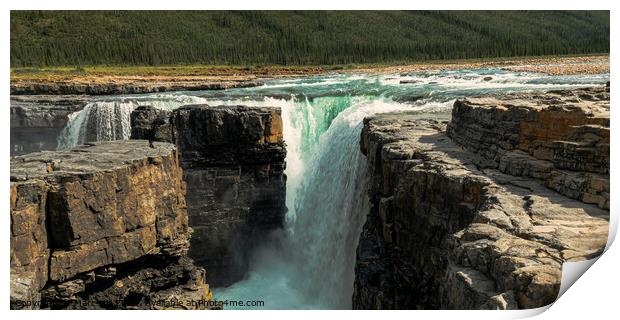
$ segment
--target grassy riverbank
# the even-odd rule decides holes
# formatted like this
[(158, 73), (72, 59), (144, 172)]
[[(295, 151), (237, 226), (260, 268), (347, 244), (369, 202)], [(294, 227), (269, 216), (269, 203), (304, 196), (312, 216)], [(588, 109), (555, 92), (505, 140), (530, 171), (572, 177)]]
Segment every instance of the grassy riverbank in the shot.
[(194, 80), (249, 80), (265, 78), (300, 76), (327, 73), (353, 72), (386, 73), (406, 72), (424, 70), (441, 70), (463, 68), (498, 67), (510, 70), (544, 72), (552, 74), (602, 73), (609, 72), (609, 55), (589, 55), (587, 56), (560, 56), (482, 59), (474, 59), (431, 61), (412, 64), (356, 64), (321, 66), (215, 66), (193, 65), (163, 66), (107, 66), (20, 68), (11, 68), (11, 82), (31, 81), (38, 82), (47, 82), (89, 80), (96, 82), (117, 79), (135, 80), (146, 79), (175, 81)]

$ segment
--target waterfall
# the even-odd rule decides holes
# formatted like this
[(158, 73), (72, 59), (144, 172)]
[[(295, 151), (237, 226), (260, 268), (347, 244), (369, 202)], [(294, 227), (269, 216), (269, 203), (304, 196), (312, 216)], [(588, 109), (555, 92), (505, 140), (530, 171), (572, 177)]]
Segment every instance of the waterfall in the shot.
[(360, 97), (333, 98), (281, 103), (284, 126), (284, 134), (287, 145), (287, 206), (289, 210), (285, 234), (279, 243), (270, 243), (256, 252), (248, 279), (216, 292), (216, 299), (252, 300), (259, 297), (265, 300), (265, 307), (271, 309), (311, 308), (326, 309), (350, 309), (353, 288), (355, 255), (358, 239), (368, 211), (366, 165), (365, 159), (359, 149), (359, 140), (364, 117), (377, 113), (412, 109), (412, 107), (379, 98), (372, 99)]
[(58, 150), (64, 150), (91, 141), (109, 141), (114, 140), (129, 139), (131, 131), (130, 122), (130, 115), (137, 105), (132, 102), (113, 101), (109, 102), (93, 102), (88, 104), (81, 110), (69, 115), (69, 120), (67, 125), (62, 131), (58, 139)]
[(359, 139), (364, 117), (377, 113), (404, 110), (446, 110), (452, 102), (440, 103), (429, 101), (418, 101), (419, 105), (403, 104), (382, 96), (364, 95), (314, 96), (299, 96), (288, 99), (265, 98), (259, 100), (242, 97), (227, 100), (207, 99), (199, 97), (150, 95), (145, 97), (119, 98), (112, 101), (101, 101), (90, 103), (82, 110), (73, 114), (59, 139), (59, 148), (67, 148), (90, 141), (124, 139), (130, 138), (130, 112), (140, 105), (150, 105), (160, 109), (172, 110), (184, 104), (205, 103), (216, 105), (246, 105), (279, 107), (282, 111), (285, 141), (287, 145), (287, 187), (286, 204), (289, 209), (284, 230), (276, 231), (274, 237), (253, 253), (249, 277), (227, 288), (215, 289), (216, 299), (245, 300), (264, 299), (266, 308), (279, 309), (350, 309), (353, 288), (355, 256), (358, 240), (368, 209), (365, 160), (359, 149)]
[(199, 97), (183, 95), (163, 94), (157, 94), (140, 97), (124, 98), (120, 97), (110, 101), (97, 101), (89, 103), (81, 110), (70, 114), (67, 125), (63, 129), (57, 139), (58, 145), (58, 150), (62, 150), (69, 149), (78, 145), (93, 141), (105, 141), (129, 139), (131, 134), (130, 114), (138, 106), (148, 105), (160, 109), (170, 111), (183, 105), (205, 103), (206, 99)]
[(375, 100), (353, 102), (351, 106), (337, 115), (319, 138), (312, 156), (309, 160), (294, 205), (296, 218), (292, 223), (291, 229), (294, 234), (288, 238), (291, 254), (292, 276), (294, 280), (291, 285), (301, 292), (309, 302), (324, 308), (337, 309), (350, 309), (353, 288), (355, 255), (360, 233), (368, 211), (366, 164), (365, 157), (360, 153), (359, 140), (364, 117), (377, 113), (409, 109), (409, 107), (393, 102), (387, 102), (379, 98)]
[(366, 168), (364, 159), (359, 150), (359, 122), (346, 121), (346, 117), (341, 117), (332, 123), (332, 127), (322, 135), (317, 145), (315, 156), (307, 165), (307, 169), (304, 173), (305, 178), (299, 187), (294, 205), (295, 218), (290, 227), (292, 235), (288, 239), (291, 255), (292, 275), (295, 280), (291, 285), (303, 294), (307, 302), (328, 308), (346, 309), (350, 308), (353, 285), (355, 251), (359, 234), (367, 212), (366, 187)]

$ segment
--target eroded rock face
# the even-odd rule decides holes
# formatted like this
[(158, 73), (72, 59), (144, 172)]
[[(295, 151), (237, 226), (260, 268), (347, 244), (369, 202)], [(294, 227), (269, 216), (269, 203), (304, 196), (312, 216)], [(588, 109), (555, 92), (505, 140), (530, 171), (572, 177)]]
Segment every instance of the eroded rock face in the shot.
[(11, 96), (10, 117), (10, 132), (11, 148), (10, 152), (11, 156), (19, 155), (46, 150), (56, 150), (57, 146), (57, 138), (62, 130), (66, 125), (69, 119), (69, 115), (74, 112), (81, 110), (88, 102), (91, 98), (84, 96)]
[(246, 274), (251, 252), (270, 232), (283, 226), (285, 211), (285, 194), (286, 178), (284, 174), (286, 153), (282, 132), (282, 121), (279, 109), (241, 106), (217, 106), (195, 105), (182, 107), (172, 112), (168, 121), (161, 121), (162, 114), (151, 108), (138, 109), (132, 113), (132, 126), (137, 123), (141, 129), (132, 130), (132, 138), (154, 137), (154, 140), (175, 142), (179, 150), (180, 161), (188, 187), (187, 200), (190, 224), (194, 230), (190, 248), (190, 256), (209, 271), (207, 278), (212, 286), (226, 286), (238, 281)]
[[(13, 308), (151, 308), (149, 302), (162, 296), (164, 288), (172, 290), (166, 293), (180, 295), (186, 291), (194, 296), (210, 297), (210, 291), (204, 281), (204, 270), (196, 267), (186, 258), (191, 231), (189, 227), (185, 199), (185, 186), (174, 145), (159, 142), (150, 149), (146, 140), (93, 143), (67, 151), (33, 153), (11, 159), (11, 304)], [(118, 282), (123, 283), (122, 290), (110, 291), (108, 287)], [(141, 277), (152, 282), (138, 281)]]
[[(36, 302), (40, 300), (40, 290), (46, 283), (48, 279), (48, 269), (50, 253), (48, 242), (46, 224), (46, 212), (47, 186), (44, 181), (36, 180), (17, 182), (11, 182), (11, 289), (11, 307), (20, 300)], [(35, 307), (31, 305), (26, 307), (30, 308)]]
[(172, 127), (170, 123), (170, 112), (165, 110), (158, 109), (150, 106), (140, 106), (133, 110), (130, 117), (131, 125), (131, 137), (135, 139), (149, 139), (155, 141), (172, 142)]
[(504, 96), (487, 96), (462, 99), (455, 102), (451, 120), (446, 132), (452, 139), (485, 159), (480, 163), (485, 167), (496, 168), (505, 173), (518, 176), (525, 176), (543, 180), (547, 186), (569, 197), (597, 205), (602, 208), (609, 209), (610, 126), (609, 117), (609, 92), (602, 87), (560, 91), (553, 91), (542, 94), (521, 93)]
[[(538, 108), (506, 106), (500, 109), (484, 105), (481, 100), (467, 99), (478, 102), (477, 117), (466, 117), (462, 101), (456, 103), (448, 137), (445, 122), (419, 119), (419, 115), (402, 113), (379, 115), (366, 119), (361, 138), (361, 149), (367, 157), (371, 179), (370, 191), (371, 208), (358, 245), (353, 301), (353, 308), (360, 309), (508, 309), (541, 307), (555, 301), (560, 287), (562, 262), (593, 258), (601, 253), (607, 241), (609, 212), (594, 204), (589, 204), (556, 191), (545, 179), (526, 174), (512, 175), (511, 166), (492, 165), (497, 158), (489, 156), (490, 151), (504, 155), (498, 146), (505, 140), (515, 141), (513, 150), (522, 145), (522, 154), (538, 161), (548, 161), (552, 170), (559, 170), (551, 160), (540, 160), (528, 154), (544, 144), (529, 131), (527, 140), (511, 130), (522, 127), (520, 122), (535, 119)], [(595, 174), (587, 171), (570, 171), (569, 174)], [(504, 121), (505, 125), (491, 126), (495, 121)], [(490, 128), (497, 131), (479, 133)], [(608, 179), (608, 174), (595, 173)], [(609, 188), (607, 179), (602, 188)], [(560, 111), (556, 115), (566, 116)]]

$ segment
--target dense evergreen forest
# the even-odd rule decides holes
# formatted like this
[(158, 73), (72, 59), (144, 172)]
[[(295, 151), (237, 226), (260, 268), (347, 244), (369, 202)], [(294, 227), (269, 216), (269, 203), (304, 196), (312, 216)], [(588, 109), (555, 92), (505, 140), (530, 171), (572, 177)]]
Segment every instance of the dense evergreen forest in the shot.
[(336, 64), (409, 62), (427, 60), (572, 54), (609, 52), (610, 31), (608, 11), (351, 11), (12, 11), (10, 43), (11, 66), (148, 65), (180, 64), (243, 65), (277, 64), (282, 65), (325, 65)]

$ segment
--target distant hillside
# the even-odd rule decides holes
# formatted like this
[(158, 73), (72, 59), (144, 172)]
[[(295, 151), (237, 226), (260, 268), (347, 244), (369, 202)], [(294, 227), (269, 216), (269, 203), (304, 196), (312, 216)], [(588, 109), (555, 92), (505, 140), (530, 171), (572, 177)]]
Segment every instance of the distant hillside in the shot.
[(609, 11), (417, 11), (413, 12), (389, 11), (128, 11), (11, 11), (11, 66), (101, 65), (226, 64), (238, 65), (259, 64), (301, 65), (313, 64), (318, 65), (362, 63), (419, 61), (423, 60), (594, 53), (609, 53)]

